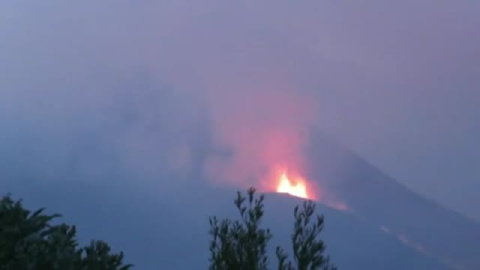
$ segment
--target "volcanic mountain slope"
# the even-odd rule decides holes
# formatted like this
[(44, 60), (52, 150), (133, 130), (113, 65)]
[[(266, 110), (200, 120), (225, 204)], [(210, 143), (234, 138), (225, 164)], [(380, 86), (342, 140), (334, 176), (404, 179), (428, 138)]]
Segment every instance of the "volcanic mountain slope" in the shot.
[[(480, 248), (480, 225), (421, 197), (413, 193), (347, 150), (316, 133), (309, 148), (310, 171), (306, 172), (306, 179), (317, 182), (321, 192), (320, 199), (330, 196), (347, 205), (347, 210), (333, 208), (320, 204), (317, 212), (324, 214), (326, 219), (326, 228), (322, 236), (327, 245), (327, 252), (340, 269), (420, 269), (479, 269), (478, 252)], [(80, 238), (87, 242), (91, 238), (107, 240), (115, 249), (125, 250), (127, 262), (135, 263), (139, 269), (205, 269), (208, 263), (208, 216), (237, 218), (233, 203), (236, 189), (212, 188), (198, 180), (189, 186), (172, 191), (169, 185), (155, 185), (145, 179), (121, 179), (121, 173), (113, 169), (98, 179), (81, 180), (84, 176), (76, 176), (74, 169), (68, 175), (70, 180), (45, 181), (27, 169), (18, 170), (11, 166), (1, 166), (0, 171), (0, 191), (12, 192), (15, 198), (24, 198), (27, 205), (31, 208), (46, 206), (49, 211), (63, 213), (66, 221), (78, 225)], [(265, 224), (275, 233), (270, 248), (272, 253), (277, 243), (288, 249), (293, 220), (293, 208), (302, 200), (279, 194), (267, 194)], [(169, 178), (156, 181), (176, 183), (178, 179)], [(272, 268), (277, 262), (272, 259)]]
[(457, 213), (449, 210), (412, 192), (359, 157), (320, 134), (315, 132), (309, 150), (309, 158), (316, 163), (309, 168), (314, 168), (309, 173), (310, 179), (318, 179), (319, 184), (327, 194), (333, 194), (338, 199), (347, 204), (351, 212), (384, 231), (396, 236), (400, 241), (421, 253), (428, 254), (436, 258), (443, 263), (457, 269), (480, 269), (480, 224)]
[[(206, 269), (208, 261), (208, 217), (212, 215), (221, 217), (237, 218), (233, 203), (235, 189), (205, 189), (193, 191), (189, 190), (171, 197), (159, 197), (131, 186), (116, 188), (98, 184), (90, 185), (69, 182), (52, 188), (36, 186), (13, 188), (14, 194), (24, 197), (28, 206), (47, 206), (50, 211), (65, 213), (65, 220), (78, 225), (81, 239), (87, 241), (93, 238), (107, 240), (114, 248), (125, 251), (127, 262), (134, 262), (139, 269)], [(416, 252), (400, 243), (395, 237), (348, 213), (336, 210), (319, 204), (317, 211), (326, 216), (326, 228), (322, 236), (327, 245), (327, 252), (340, 269), (451, 269), (438, 262), (430, 256)], [(289, 252), (291, 231), (293, 224), (293, 208), (303, 201), (286, 195), (267, 194), (265, 224), (275, 234), (270, 246), (272, 258), (275, 245), (281, 245)], [(271, 259), (272, 269), (276, 264), (276, 259)]]

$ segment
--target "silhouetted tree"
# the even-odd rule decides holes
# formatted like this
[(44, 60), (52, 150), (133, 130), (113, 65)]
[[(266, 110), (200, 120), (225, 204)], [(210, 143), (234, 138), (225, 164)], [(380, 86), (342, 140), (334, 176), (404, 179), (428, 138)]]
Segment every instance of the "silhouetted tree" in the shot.
[(109, 245), (101, 241), (92, 241), (89, 246), (80, 248), (76, 239), (76, 227), (65, 224), (52, 225), (52, 221), (61, 215), (46, 215), (43, 208), (32, 212), (23, 207), (21, 201), (14, 201), (7, 195), (0, 200), (0, 270), (7, 270), (83, 270), (91, 269), (100, 270), (125, 270), (130, 269), (131, 265), (123, 265), (123, 253), (111, 254)]
[[(294, 231), (292, 235), (292, 241), (294, 258), (297, 270), (302, 270), (314, 269), (333, 270), (337, 268), (331, 264), (329, 256), (323, 255), (325, 248), (323, 241), (318, 238), (324, 226), (324, 216), (319, 216), (313, 217), (315, 210), (315, 204), (311, 201), (305, 201), (301, 210), (297, 205), (294, 210), (294, 215), (295, 219), (294, 226)], [(287, 256), (281, 247), (277, 247), (276, 251), (279, 262), (279, 269), (286, 270), (294, 269), (292, 262), (287, 262)], [(313, 224), (312, 222), (312, 218), (314, 218)]]
[(242, 196), (240, 192), (237, 193), (237, 197), (234, 202), (241, 216), (241, 220), (233, 222), (227, 219), (223, 220), (219, 222), (216, 217), (210, 218), (211, 234), (213, 238), (210, 244), (211, 260), (210, 270), (218, 270), (225, 269), (240, 270), (244, 269), (261, 270), (267, 269), (268, 261), (266, 254), (267, 243), (272, 237), (269, 230), (260, 228), (260, 222), (263, 215), (263, 203), (264, 197), (262, 194), (259, 198), (255, 198), (255, 190), (252, 188), (247, 191), (247, 198)]
[[(256, 197), (254, 188), (250, 188), (245, 198), (239, 191), (235, 200), (235, 205), (241, 216), (241, 220), (233, 221), (226, 219), (220, 221), (215, 217), (210, 217), (210, 234), (212, 238), (210, 245), (210, 270), (239, 270), (243, 269), (260, 270), (268, 269), (267, 246), (268, 242), (272, 237), (271, 230), (259, 227), (264, 213), (263, 208), (264, 195)], [(312, 221), (315, 210), (315, 204), (311, 201), (305, 201), (302, 208), (296, 207), (294, 211), (295, 222), (292, 240), (294, 263), (288, 260), (288, 256), (281, 247), (276, 248), (279, 270), (333, 270), (337, 268), (330, 263), (329, 257), (323, 254), (325, 249), (324, 242), (318, 238), (324, 226), (324, 216), (318, 216)]]

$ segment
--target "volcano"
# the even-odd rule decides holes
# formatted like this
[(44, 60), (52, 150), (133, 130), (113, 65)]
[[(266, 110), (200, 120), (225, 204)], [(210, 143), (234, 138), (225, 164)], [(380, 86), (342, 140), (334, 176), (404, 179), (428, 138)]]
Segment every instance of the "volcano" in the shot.
[[(320, 203), (317, 208), (318, 213), (325, 216), (325, 230), (321, 235), (327, 246), (326, 252), (340, 269), (436, 269), (480, 269), (480, 224), (445, 208), (410, 191), (350, 151), (319, 134), (315, 134), (306, 154), (311, 162), (307, 177), (317, 182), (326, 195), (339, 199), (348, 205), (348, 211)], [(105, 184), (77, 181), (63, 181), (53, 185), (34, 185), (17, 181), (13, 183), (4, 182), (2, 188), (13, 192), (14, 197), (25, 198), (26, 205), (33, 208), (45, 205), (50, 212), (65, 213), (65, 221), (77, 224), (81, 239), (88, 242), (91, 238), (107, 240), (114, 248), (125, 251), (127, 262), (135, 263), (137, 269), (205, 269), (208, 263), (208, 217), (214, 215), (220, 218), (238, 218), (233, 203), (236, 189), (197, 185), (193, 188), (185, 188), (181, 193), (142, 189), (132, 181), (121, 181), (114, 187)], [(265, 202), (266, 212), (264, 225), (270, 228), (274, 236), (270, 247), (272, 254), (275, 246), (280, 245), (288, 251), (291, 230), (293, 226), (293, 208), (303, 200), (284, 193), (267, 193)], [(270, 265), (274, 268), (276, 262), (273, 258)], [(1, 174), (5, 175), (7, 168), (3, 168)]]
[(434, 257), (440, 262), (454, 269), (480, 269), (480, 257), (478, 256), (480, 248), (480, 224), (423, 197), (411, 191), (352, 152), (319, 133), (315, 132), (313, 136), (312, 145), (308, 148), (310, 160), (319, 160), (324, 161), (311, 167), (310, 178), (318, 180), (321, 186), (333, 193), (344, 201), (359, 218), (366, 220), (386, 233), (393, 235), (403, 244), (420, 253)]

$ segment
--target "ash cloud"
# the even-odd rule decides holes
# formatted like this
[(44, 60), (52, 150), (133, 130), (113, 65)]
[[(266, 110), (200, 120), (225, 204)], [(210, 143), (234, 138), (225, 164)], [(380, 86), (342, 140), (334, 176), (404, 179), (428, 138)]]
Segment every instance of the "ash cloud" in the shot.
[(480, 82), (478, 78), (480, 38), (475, 34), (480, 22), (480, 8), (475, 1), (405, 1), (387, 4), (381, 1), (356, 2), (312, 1), (294, 3), (290, 1), (236, 2), (214, 1), (85, 1), (74, 3), (51, 1), (34, 2), (6, 0), (0, 4), (0, 116), (3, 130), (0, 141), (3, 163), (2, 174), (14, 176), (26, 166), (45, 179), (68, 178), (72, 171), (80, 173), (78, 178), (93, 178), (104, 182), (114, 172), (151, 180), (156, 186), (183, 187), (195, 179), (233, 180), (235, 184), (246, 185), (264, 173), (271, 158), (303, 165), (301, 149), (312, 126), (319, 126), (325, 133), (351, 148), (413, 189), (476, 218), (473, 205), (477, 205), (479, 168), (475, 158), (480, 152), (476, 139), (480, 133), (477, 117)]

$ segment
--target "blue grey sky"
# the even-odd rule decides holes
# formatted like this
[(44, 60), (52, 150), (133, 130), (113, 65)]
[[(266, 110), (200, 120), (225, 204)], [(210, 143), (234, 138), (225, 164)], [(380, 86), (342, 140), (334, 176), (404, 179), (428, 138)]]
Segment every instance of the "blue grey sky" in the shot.
[[(125, 167), (154, 179), (171, 171), (181, 173), (196, 163), (188, 142), (206, 119), (212, 119), (212, 132), (215, 143), (230, 146), (241, 154), (234, 171), (249, 171), (251, 164), (243, 162), (257, 152), (251, 139), (262, 133), (238, 135), (236, 127), (243, 126), (256, 130), (272, 129), (286, 131), (317, 127), (411, 189), (450, 208), (479, 220), (480, 188), (480, 107), (480, 1), (469, 0), (340, 1), (223, 1), (217, 0), (195, 1), (132, 1), (120, 0), (67, 2), (50, 0), (38, 1), (2, 0), (0, 4), (0, 111), (2, 159), (21, 165), (25, 157), (18, 153), (28, 153), (45, 180), (56, 177), (72, 155), (70, 146), (87, 144), (90, 135), (112, 147), (108, 155), (117, 155)], [(90, 161), (77, 166), (86, 176), (101, 174), (103, 163)], [(128, 117), (136, 118), (135, 124), (125, 126)], [(125, 103), (132, 109), (126, 112), (122, 109)], [(142, 85), (144, 73), (148, 83)]]

